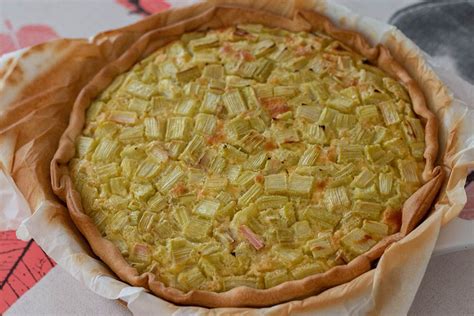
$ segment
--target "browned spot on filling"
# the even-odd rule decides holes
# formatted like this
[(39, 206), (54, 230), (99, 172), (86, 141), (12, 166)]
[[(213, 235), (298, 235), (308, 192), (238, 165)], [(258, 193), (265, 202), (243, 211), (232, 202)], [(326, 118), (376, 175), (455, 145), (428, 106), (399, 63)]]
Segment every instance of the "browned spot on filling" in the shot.
[(263, 98), (260, 100), (262, 103), (263, 107), (267, 110), (271, 117), (275, 119), (278, 115), (286, 112), (290, 110), (290, 108), (287, 103), (286, 99), (279, 97), (272, 97), (270, 98)]
[(182, 196), (183, 195), (188, 192), (188, 190), (186, 186), (183, 182), (179, 182), (171, 191), (171, 194), (176, 197)]
[(327, 151), (327, 160), (329, 161), (336, 162), (337, 156), (336, 148), (334, 147), (329, 147)]
[(206, 143), (210, 145), (219, 144), (225, 142), (226, 138), (226, 136), (224, 130), (224, 124), (222, 120), (219, 120), (217, 123), (216, 129), (213, 135), (210, 136), (206, 138)]
[(247, 50), (240, 50), (239, 52), (240, 58), (246, 61), (253, 61), (257, 59)]
[(296, 48), (295, 53), (296, 56), (306, 56), (311, 55), (313, 50), (312, 49), (310, 46), (305, 46), (301, 45)]
[(323, 191), (325, 188), (327, 184), (327, 179), (319, 181), (316, 181), (315, 186), (315, 190), (318, 191)]
[(218, 132), (210, 136), (206, 139), (207, 144), (212, 145), (222, 143), (225, 141), (225, 136), (222, 132)]
[(363, 238), (359, 240), (356, 241), (356, 242), (361, 244), (365, 243), (370, 240), (372, 240), (372, 237), (370, 235), (366, 234), (364, 234)]
[(269, 151), (271, 151), (278, 148), (278, 147), (272, 140), (268, 140), (270, 141), (265, 142), (263, 146), (264, 150)]
[(235, 52), (235, 51), (231, 45), (227, 43), (224, 43), (221, 49), (220, 50), (222, 53), (226, 55), (230, 55)]

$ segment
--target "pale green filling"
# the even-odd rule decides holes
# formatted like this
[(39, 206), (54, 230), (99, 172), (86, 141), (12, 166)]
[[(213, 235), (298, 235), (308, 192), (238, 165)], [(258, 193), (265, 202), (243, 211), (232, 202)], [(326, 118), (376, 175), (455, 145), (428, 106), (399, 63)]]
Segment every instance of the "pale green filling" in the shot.
[(159, 50), (116, 79), (88, 108), (85, 128), (77, 141), (76, 156), (69, 165), (76, 189), (80, 192), (84, 209), (97, 225), (104, 237), (115, 243), (129, 263), (141, 272), (152, 272), (165, 284), (185, 291), (199, 289), (220, 292), (239, 286), (269, 288), (289, 280), (302, 278), (348, 262), (368, 250), (380, 239), (399, 228), (393, 220), (403, 203), (421, 184), (421, 172), (423, 168), (424, 136), (423, 126), (413, 113), (408, 95), (403, 86), (336, 41), (316, 34), (296, 33), (254, 25), (241, 26), (205, 33), (191, 33)]

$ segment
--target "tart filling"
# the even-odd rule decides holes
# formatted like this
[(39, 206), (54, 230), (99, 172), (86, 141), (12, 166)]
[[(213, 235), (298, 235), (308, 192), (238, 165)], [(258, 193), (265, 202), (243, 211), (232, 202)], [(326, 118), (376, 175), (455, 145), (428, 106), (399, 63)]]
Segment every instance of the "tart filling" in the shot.
[(198, 289), (219, 292), (240, 286), (269, 288), (289, 280), (300, 279), (348, 262), (368, 250), (384, 237), (399, 231), (402, 203), (422, 185), (421, 174), (424, 167), (424, 127), (412, 110), (410, 98), (402, 85), (341, 43), (322, 34), (297, 33), (255, 25), (241, 25), (231, 28), (184, 34), (180, 39), (160, 49), (117, 78), (89, 107), (83, 132), (76, 140), (76, 156), (70, 163), (71, 174), (76, 190), (80, 193), (84, 210), (93, 220), (103, 235), (117, 246), (126, 260), (141, 273), (150, 272), (166, 285), (186, 291)]

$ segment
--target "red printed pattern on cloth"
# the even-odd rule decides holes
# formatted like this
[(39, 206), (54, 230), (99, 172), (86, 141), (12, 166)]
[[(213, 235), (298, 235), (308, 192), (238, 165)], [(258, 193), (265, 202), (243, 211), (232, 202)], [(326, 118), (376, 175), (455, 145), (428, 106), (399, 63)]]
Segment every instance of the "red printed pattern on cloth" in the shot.
[(14, 231), (7, 231), (5, 232), (0, 232), (0, 315), (4, 312), (22, 295), (42, 278), (55, 264), (33, 240), (26, 242), (17, 239)]
[(134, 13), (144, 15), (149, 15), (160, 12), (167, 9), (171, 7), (169, 3), (163, 0), (116, 0), (117, 3), (123, 6), (128, 9), (130, 13)]
[(36, 24), (25, 25), (21, 27), (17, 30), (15, 30), (11, 22), (8, 19), (4, 21), (7, 32), (5, 33), (0, 33), (0, 55), (6, 53), (22, 48), (27, 47), (48, 41), (59, 37), (59, 35), (50, 27), (46, 25)]

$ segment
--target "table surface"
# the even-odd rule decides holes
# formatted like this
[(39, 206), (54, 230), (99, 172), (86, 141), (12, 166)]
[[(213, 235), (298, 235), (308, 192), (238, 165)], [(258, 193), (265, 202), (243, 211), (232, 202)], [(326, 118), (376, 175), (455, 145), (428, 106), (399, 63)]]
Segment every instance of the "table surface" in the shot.
[[(474, 302), (472, 298), (474, 291), (474, 249), (435, 257), (430, 262), (425, 275), (408, 315), (430, 315), (434, 316), (455, 315), (474, 315)], [(27, 292), (6, 312), (4, 316), (39, 315), (106, 315), (127, 316), (132, 314), (124, 306), (116, 301), (103, 298), (95, 294), (77, 281), (60, 267), (55, 267), (36, 285)]]
[[(0, 0), (0, 54), (54, 38), (61, 37), (86, 37), (105, 29), (115, 28), (135, 21), (150, 13), (157, 12), (172, 6), (186, 5), (193, 0), (177, 0), (173, 1), (155, 0), (70, 0), (66, 1), (48, 0)], [(443, 65), (456, 71), (465, 79), (474, 84), (474, 44), (463, 41), (463, 36), (449, 37), (439, 40), (428, 36), (437, 34), (436, 25), (443, 25), (443, 29), (456, 30), (460, 22), (463, 33), (467, 32), (469, 38), (474, 32), (474, 22), (465, 18), (472, 15), (474, 8), (472, 1), (445, 1), (439, 0), (422, 4), (412, 0), (385, 1), (373, 0), (337, 0), (336, 2), (347, 6), (360, 14), (391, 22), (396, 25), (431, 55), (437, 57)], [(474, 315), (474, 301), (472, 297), (474, 293), (474, 250), (466, 250), (453, 253), (436, 256), (431, 260), (424, 278), (410, 311), (410, 315)], [(9, 308), (4, 315), (130, 315), (129, 311), (121, 304), (98, 296), (77, 281), (60, 267), (56, 266)], [(464, 217), (470, 219), (474, 208), (474, 199), (470, 198), (469, 207)], [(440, 22), (433, 26), (425, 22), (435, 20)], [(470, 185), (469, 190), (474, 198), (474, 185)], [(446, 23), (438, 18), (441, 12), (446, 19)], [(446, 50), (446, 47), (457, 47), (455, 51)], [(89, 23), (82, 23), (86, 15)], [(446, 41), (455, 39), (455, 45)], [(461, 62), (465, 67), (457, 67)], [(439, 45), (431, 45), (434, 41)]]

